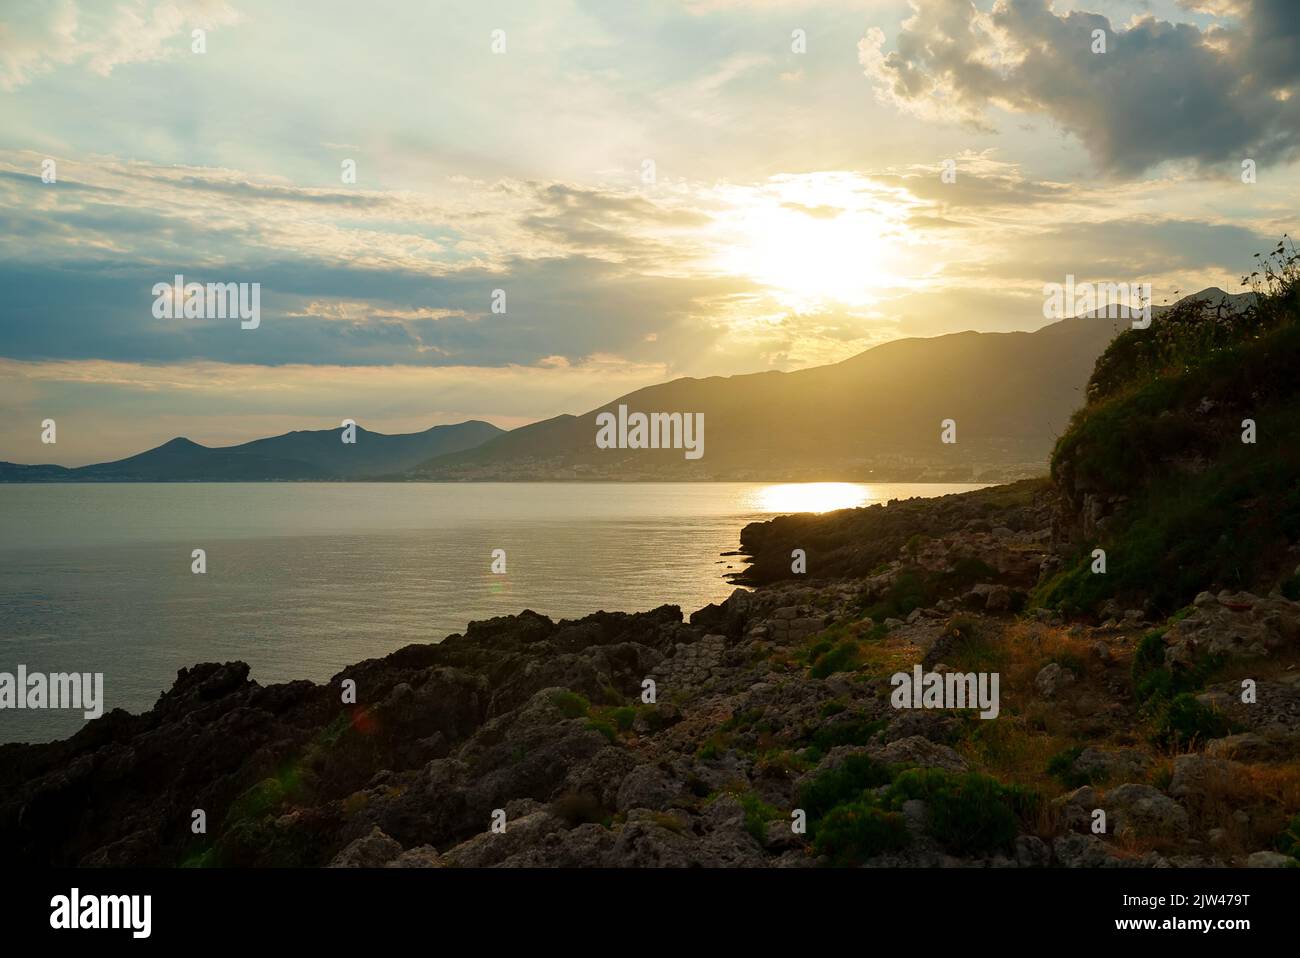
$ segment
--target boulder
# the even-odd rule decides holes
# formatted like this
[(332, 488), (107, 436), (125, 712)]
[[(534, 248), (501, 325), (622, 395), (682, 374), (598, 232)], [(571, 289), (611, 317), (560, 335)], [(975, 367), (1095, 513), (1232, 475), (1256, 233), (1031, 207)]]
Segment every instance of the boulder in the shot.
[(1052, 661), (1040, 670), (1035, 679), (1035, 686), (1041, 696), (1047, 699), (1054, 699), (1062, 689), (1074, 683), (1076, 678), (1074, 672)]
[(402, 846), (375, 825), (368, 834), (353, 841), (340, 851), (330, 862), (328, 868), (371, 868), (384, 866), (404, 852)]
[(893, 741), (883, 746), (869, 748), (867, 753), (883, 764), (895, 764), (907, 767), (932, 768), (939, 768), (952, 772), (964, 772), (968, 770), (968, 763), (958, 753), (948, 746), (935, 743), (921, 736), (913, 736)]
[(1188, 833), (1190, 822), (1186, 810), (1174, 800), (1153, 787), (1145, 784), (1127, 783), (1111, 790), (1106, 794), (1103, 806), (1107, 812), (1110, 831), (1117, 837), (1133, 836), (1139, 838), (1166, 837), (1182, 837)]

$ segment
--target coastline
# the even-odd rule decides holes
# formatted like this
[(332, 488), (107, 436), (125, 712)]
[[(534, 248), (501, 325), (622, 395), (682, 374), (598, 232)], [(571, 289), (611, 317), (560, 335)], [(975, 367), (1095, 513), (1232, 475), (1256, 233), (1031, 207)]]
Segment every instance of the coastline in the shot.
[[(924, 501), (906, 509), (785, 517), (747, 527), (756, 567), (771, 571), (794, 538), (814, 543), (809, 559), (843, 575), (773, 580), (686, 615), (675, 605), (640, 613), (603, 612), (559, 623), (528, 611), (479, 622), (437, 644), (418, 644), (344, 668), (326, 685), (300, 681), (261, 687), (242, 661), (193, 665), (144, 715), (111, 712), (63, 742), (0, 746), (0, 837), (21, 864), (101, 866), (598, 866), (813, 867), (832, 864), (1004, 866), (1278, 864), (1265, 847), (1213, 845), (1198, 805), (1221, 772), (1265, 774), (1293, 747), (1296, 730), (1266, 726), (1255, 712), (1240, 718), (1256, 725), (1215, 751), (1171, 757), (1132, 738), (1139, 707), (1125, 686), (1135, 651), (1153, 623), (1138, 609), (1092, 626), (1023, 610), (1030, 589), (1053, 554), (1050, 488), (1031, 482)], [(921, 665), (937, 673), (982, 661), (1002, 674), (1002, 716), (990, 724), (962, 710), (898, 710), (890, 704), (890, 675)], [(1269, 642), (1279, 610), (1294, 619), (1296, 603), (1245, 594), (1199, 600), (1187, 627), (1238, 633), (1247, 623)], [(985, 843), (958, 842), (934, 822), (952, 789), (988, 788), (1001, 831)], [(837, 837), (846, 778), (870, 780), (868, 810), (888, 831), (888, 840)], [(878, 613), (917, 567), (948, 587), (900, 619)], [(1045, 768), (1071, 736), (1082, 744), (1066, 772), (1093, 783), (1066, 789)], [(1300, 700), (1300, 685), (1281, 674), (1267, 678), (1275, 702)], [(1115, 836), (1089, 833), (1088, 803), (1110, 810)], [(800, 809), (811, 821), (811, 834), (791, 828)], [(194, 833), (195, 811), (202, 811), (207, 831)]]

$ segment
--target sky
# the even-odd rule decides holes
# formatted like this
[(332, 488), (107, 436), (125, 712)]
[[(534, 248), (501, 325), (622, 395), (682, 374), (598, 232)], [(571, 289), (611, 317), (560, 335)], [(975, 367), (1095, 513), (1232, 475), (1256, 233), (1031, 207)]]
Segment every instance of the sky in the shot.
[[(801, 368), (840, 360), (897, 337), (1042, 327), (1045, 283), (1150, 281), (1156, 304), (1211, 285), (1236, 293), (1253, 257), (1293, 228), (1300, 191), (1300, 4), (1287, 0), (986, 0), (692, 0), (646, 3), (562, 0), (356, 3), (230, 0), (6, 0), (0, 21), (0, 460), (74, 465), (119, 458), (181, 435), (212, 446), (352, 419), (383, 433), (482, 418), (505, 428), (594, 407), (636, 388), (670, 379)], [(245, 330), (237, 319), (157, 317), (153, 287), (180, 274), (187, 282), (260, 284), (260, 324)], [(57, 444), (41, 443), (43, 420), (57, 421)]]

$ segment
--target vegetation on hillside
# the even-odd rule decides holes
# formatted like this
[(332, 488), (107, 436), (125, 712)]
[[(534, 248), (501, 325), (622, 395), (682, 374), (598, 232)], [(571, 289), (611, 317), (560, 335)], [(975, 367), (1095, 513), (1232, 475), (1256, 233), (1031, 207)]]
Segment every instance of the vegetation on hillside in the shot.
[[(1204, 300), (1187, 300), (1154, 320), (1149, 330), (1130, 329), (1119, 336), (1099, 360), (1089, 384), (1087, 405), (1076, 413), (1052, 454), (1052, 476), (1068, 502), (1081, 513), (1098, 501), (1114, 511), (1068, 566), (1039, 589), (1038, 602), (1071, 613), (1094, 612), (1107, 598), (1144, 598), (1163, 613), (1181, 607), (1203, 589), (1270, 586), (1291, 573), (1281, 565), (1287, 548), (1300, 538), (1300, 378), (1300, 253), (1285, 237), (1242, 282), (1256, 293), (1252, 304), (1238, 313)], [(1092, 573), (1092, 549), (1107, 551), (1106, 575)], [(1242, 441), (1247, 419), (1254, 423), (1254, 442)]]

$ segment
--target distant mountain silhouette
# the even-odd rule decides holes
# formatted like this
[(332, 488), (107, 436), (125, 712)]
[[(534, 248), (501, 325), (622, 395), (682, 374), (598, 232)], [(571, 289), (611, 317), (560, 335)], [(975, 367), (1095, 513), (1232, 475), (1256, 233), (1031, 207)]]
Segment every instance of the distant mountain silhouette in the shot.
[[(838, 363), (796, 371), (676, 380), (638, 390), (578, 416), (562, 415), (506, 432), (486, 422), (471, 421), (404, 435), (385, 435), (358, 428), (356, 445), (340, 443), (340, 429), (295, 432), (229, 447), (209, 448), (182, 437), (124, 460), (75, 468), (0, 462), (0, 481), (517, 480), (574, 479), (647, 480), (744, 480), (1005, 481), (1043, 473), (1053, 445), (1085, 398), (1084, 390), (1099, 355), (1131, 322), (1092, 314), (1059, 321), (1033, 332), (983, 333), (973, 331), (890, 341)], [(622, 405), (631, 413), (704, 413), (704, 456), (687, 460), (682, 449), (601, 449), (596, 445), (597, 417)], [(1213, 287), (1188, 297), (1243, 308), (1251, 294), (1231, 295)], [(951, 418), (956, 424), (956, 444), (940, 442), (941, 424)], [(1172, 307), (1153, 307), (1156, 316)]]
[(72, 468), (53, 465), (20, 465), (0, 461), (0, 481), (228, 481), (364, 479), (401, 472), (436, 455), (466, 450), (502, 434), (499, 428), (483, 421), (468, 421), (459, 424), (436, 426), (419, 433), (387, 435), (357, 427), (355, 445), (341, 442), (342, 429), (298, 431), (228, 447), (205, 447), (186, 438), (177, 438), (145, 452), (117, 461)]
[[(791, 372), (772, 372), (700, 379), (684, 378), (632, 392), (579, 416), (564, 415), (518, 428), (470, 450), (439, 456), (409, 471), (407, 478), (499, 480), (521, 479), (697, 479), (941, 481), (977, 480), (1000, 481), (1043, 473), (1053, 445), (1085, 398), (1083, 391), (1098, 356), (1129, 321), (1089, 315), (1062, 320), (1033, 332), (983, 333), (973, 331), (888, 342), (838, 363)], [(596, 444), (598, 413), (615, 412), (621, 403), (631, 412), (702, 412), (705, 416), (704, 456), (688, 461), (680, 449), (600, 449)], [(957, 444), (940, 443), (941, 422), (956, 421)], [(1216, 289), (1194, 294), (1215, 301), (1228, 295)]]

